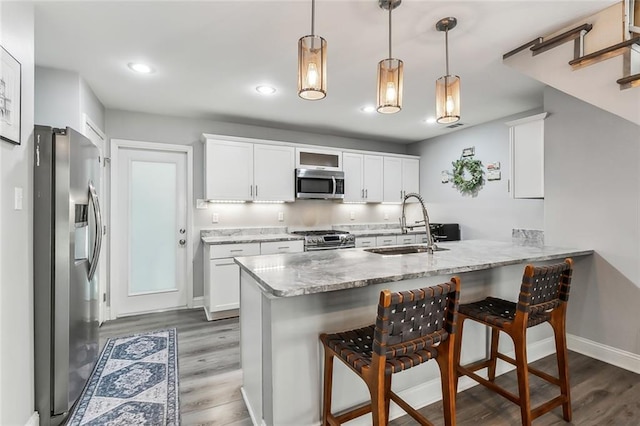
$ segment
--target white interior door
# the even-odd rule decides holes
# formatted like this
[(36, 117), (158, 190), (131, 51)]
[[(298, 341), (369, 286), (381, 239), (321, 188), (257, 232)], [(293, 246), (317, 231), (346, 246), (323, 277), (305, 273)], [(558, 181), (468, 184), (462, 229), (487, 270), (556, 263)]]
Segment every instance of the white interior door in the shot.
[(190, 232), (188, 224), (188, 156), (186, 152), (163, 149), (163, 144), (145, 144), (144, 148), (115, 143), (112, 152), (112, 174), (113, 178), (112, 207), (112, 235), (111, 318), (134, 314), (186, 307), (190, 292), (187, 265)]

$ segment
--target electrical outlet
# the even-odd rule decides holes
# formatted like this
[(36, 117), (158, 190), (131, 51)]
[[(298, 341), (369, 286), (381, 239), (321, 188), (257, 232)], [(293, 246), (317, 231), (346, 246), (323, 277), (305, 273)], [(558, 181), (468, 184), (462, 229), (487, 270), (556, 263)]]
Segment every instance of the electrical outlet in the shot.
[(389, 220), (389, 216), (388, 212), (384, 212), (384, 220)]
[(219, 221), (219, 214), (217, 212), (213, 212), (215, 213), (212, 213), (212, 223), (218, 223)]
[(356, 212), (352, 211), (350, 213), (350, 220), (355, 220), (355, 213)]
[(282, 212), (278, 212), (278, 221), (282, 222), (283, 220), (284, 222), (284, 213)]

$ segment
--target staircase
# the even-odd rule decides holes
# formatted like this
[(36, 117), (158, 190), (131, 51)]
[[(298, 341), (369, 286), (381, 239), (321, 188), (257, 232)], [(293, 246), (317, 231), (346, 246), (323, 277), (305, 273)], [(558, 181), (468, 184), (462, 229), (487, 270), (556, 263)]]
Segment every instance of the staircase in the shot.
[(640, 22), (640, 1), (625, 0), (577, 22), (545, 37), (538, 37), (522, 45), (503, 55), (503, 63), (529, 76), (546, 84), (640, 125), (640, 53), (640, 28), (634, 25), (634, 12), (637, 16), (635, 22)]

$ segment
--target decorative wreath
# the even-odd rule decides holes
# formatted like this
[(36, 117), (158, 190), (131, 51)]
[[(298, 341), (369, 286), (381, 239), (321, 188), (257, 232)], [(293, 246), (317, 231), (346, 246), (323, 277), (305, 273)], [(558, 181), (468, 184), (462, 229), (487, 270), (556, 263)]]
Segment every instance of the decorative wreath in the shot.
[[(475, 193), (484, 183), (482, 164), (481, 160), (476, 160), (471, 157), (463, 157), (458, 160), (452, 162), (453, 168), (453, 185), (462, 193)], [(465, 179), (465, 170), (469, 173), (470, 177), (469, 179)]]

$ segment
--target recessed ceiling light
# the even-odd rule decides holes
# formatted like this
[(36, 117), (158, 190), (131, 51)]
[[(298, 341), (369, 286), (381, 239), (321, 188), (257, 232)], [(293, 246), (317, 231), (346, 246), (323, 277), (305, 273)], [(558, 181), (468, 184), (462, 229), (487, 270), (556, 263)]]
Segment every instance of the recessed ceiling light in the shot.
[(138, 73), (144, 74), (148, 74), (154, 72), (154, 69), (148, 65), (141, 63), (129, 63), (128, 66), (130, 69)]
[(276, 88), (272, 86), (266, 85), (260, 85), (256, 87), (256, 91), (261, 94), (264, 95), (271, 95), (275, 93), (276, 92)]
[(359, 109), (363, 112), (368, 113), (372, 113), (376, 111), (375, 107), (371, 105), (367, 105), (367, 106), (362, 107)]
[(432, 124), (436, 123), (436, 118), (434, 117), (429, 117), (424, 120), (427, 124)]

